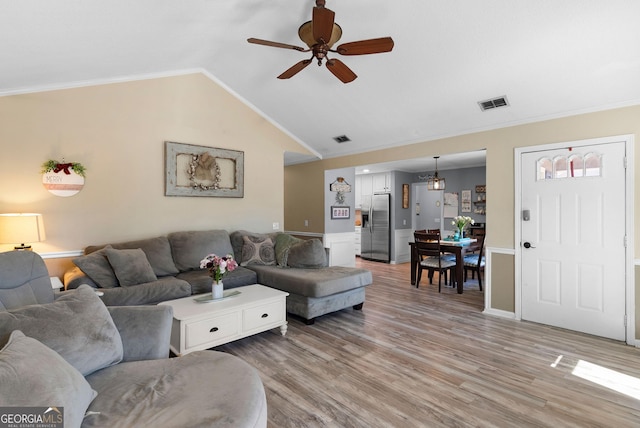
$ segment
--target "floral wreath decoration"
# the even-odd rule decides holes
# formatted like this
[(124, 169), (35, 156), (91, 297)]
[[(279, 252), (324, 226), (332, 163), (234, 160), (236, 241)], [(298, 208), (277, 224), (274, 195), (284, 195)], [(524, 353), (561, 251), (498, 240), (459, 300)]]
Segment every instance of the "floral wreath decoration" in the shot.
[(58, 173), (62, 171), (67, 175), (71, 175), (70, 169), (75, 173), (81, 177), (85, 177), (86, 172), (86, 168), (82, 164), (75, 162), (68, 163), (64, 163), (64, 158), (62, 163), (55, 160), (49, 160), (43, 163), (41, 173), (44, 174), (51, 172)]

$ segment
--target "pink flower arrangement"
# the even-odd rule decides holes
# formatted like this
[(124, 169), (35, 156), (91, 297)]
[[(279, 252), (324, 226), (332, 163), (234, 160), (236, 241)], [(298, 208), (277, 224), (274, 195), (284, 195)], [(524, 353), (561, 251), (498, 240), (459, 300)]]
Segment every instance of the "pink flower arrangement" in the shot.
[(215, 282), (220, 282), (225, 274), (234, 270), (239, 266), (230, 253), (223, 257), (220, 257), (215, 254), (208, 254), (200, 263), (200, 269), (208, 269), (210, 273), (209, 275), (213, 278)]

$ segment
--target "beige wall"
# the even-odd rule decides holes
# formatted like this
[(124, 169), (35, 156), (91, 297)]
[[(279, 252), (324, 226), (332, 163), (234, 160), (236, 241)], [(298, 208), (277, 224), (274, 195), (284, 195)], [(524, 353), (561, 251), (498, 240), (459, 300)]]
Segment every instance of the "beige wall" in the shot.
[[(75, 251), (91, 244), (150, 237), (174, 231), (219, 228), (230, 230), (245, 228), (258, 231), (271, 230), (273, 222), (284, 223), (283, 156), (285, 151), (308, 152), (298, 144), (203, 74), (189, 75), (54, 91), (0, 97), (0, 142), (3, 148), (0, 163), (0, 212), (41, 212), (44, 217), (47, 241), (33, 245), (37, 252)], [(244, 198), (181, 197), (164, 197), (164, 140), (240, 150), (245, 154)], [(81, 162), (87, 169), (85, 188), (77, 195), (66, 198), (53, 196), (43, 188), (40, 167), (47, 159)], [(4, 244), (0, 250), (13, 248)]]
[[(285, 168), (286, 183), (285, 192), (285, 216), (287, 229), (323, 233), (323, 222), (314, 219), (322, 214), (322, 207), (317, 206), (323, 199), (323, 188), (319, 186), (306, 186), (307, 183), (318, 182), (325, 169), (333, 169), (382, 162), (440, 155), (483, 149), (487, 149), (487, 246), (508, 249), (514, 249), (514, 148), (628, 134), (635, 134), (635, 139), (640, 142), (640, 106), (627, 107), (487, 131), (355, 155), (323, 160), (308, 164)], [(513, 311), (514, 281), (503, 278), (492, 286), (492, 296), (508, 296), (495, 301), (496, 309)], [(636, 196), (633, 203), (638, 213), (640, 198), (640, 181), (637, 173), (634, 179)], [(640, 248), (639, 228), (635, 229), (635, 252)], [(635, 167), (640, 169), (640, 150), (635, 150)], [(314, 222), (305, 230), (302, 221), (306, 218), (313, 218)], [(292, 203), (302, 196), (311, 203), (300, 205)], [(504, 266), (512, 265), (513, 261), (499, 259)], [(640, 311), (637, 311), (637, 323), (640, 323)], [(635, 293), (640, 296), (640, 288)]]

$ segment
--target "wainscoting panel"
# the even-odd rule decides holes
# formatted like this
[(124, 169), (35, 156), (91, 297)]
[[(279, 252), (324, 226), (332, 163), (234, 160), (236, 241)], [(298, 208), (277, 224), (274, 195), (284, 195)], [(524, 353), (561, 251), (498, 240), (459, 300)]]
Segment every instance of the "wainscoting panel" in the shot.
[(325, 248), (329, 248), (330, 252), (329, 253), (330, 257), (329, 264), (331, 266), (336, 266), (355, 267), (355, 236), (354, 232), (346, 232), (344, 233), (325, 234), (323, 237), (323, 241)]
[(391, 262), (393, 264), (397, 264), (410, 262), (411, 256), (409, 242), (413, 240), (413, 229), (395, 229), (394, 244), (395, 251), (392, 255)]

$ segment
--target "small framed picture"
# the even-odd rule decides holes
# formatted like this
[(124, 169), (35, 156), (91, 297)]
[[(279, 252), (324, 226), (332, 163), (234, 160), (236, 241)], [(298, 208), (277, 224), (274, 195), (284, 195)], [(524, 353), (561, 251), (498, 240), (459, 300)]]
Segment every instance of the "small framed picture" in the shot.
[(331, 219), (349, 219), (350, 217), (350, 207), (348, 206), (332, 206), (331, 209)]

